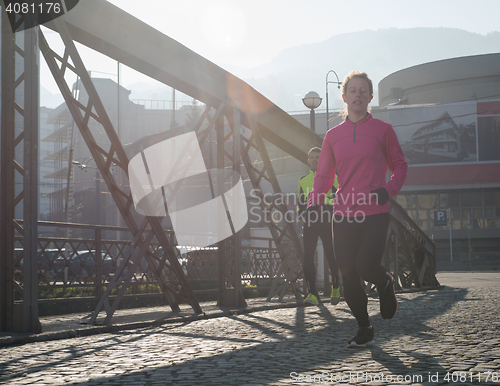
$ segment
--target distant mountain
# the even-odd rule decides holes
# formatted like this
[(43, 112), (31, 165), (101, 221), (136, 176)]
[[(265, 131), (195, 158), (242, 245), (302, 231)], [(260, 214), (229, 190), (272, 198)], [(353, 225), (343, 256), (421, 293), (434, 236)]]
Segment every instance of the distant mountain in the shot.
[[(271, 62), (254, 68), (248, 69), (221, 64), (223, 68), (244, 80), (273, 102), (288, 112), (307, 110), (301, 101), (308, 91), (317, 91), (324, 100), (318, 109), (325, 109), (326, 74), (330, 70), (334, 70), (342, 81), (343, 77), (353, 69), (366, 71), (374, 82), (375, 94), (372, 105), (376, 106), (378, 102), (377, 88), (380, 81), (392, 73), (405, 68), (429, 62), (457, 57), (500, 52), (500, 32), (494, 32), (485, 36), (457, 29), (443, 28), (423, 28), (401, 29), (392, 28), (374, 31), (370, 30), (359, 32), (335, 35), (320, 43), (292, 47), (278, 53)], [(153, 80), (124, 86), (131, 90), (130, 99), (163, 100), (172, 101), (172, 89)], [(55, 95), (42, 88), (42, 103), (49, 107), (55, 107), (63, 101), (61, 95)], [(334, 84), (329, 84), (330, 109), (343, 107), (339, 91)], [(179, 104), (191, 102), (192, 98), (179, 92), (175, 96)], [(329, 81), (336, 81), (334, 74), (330, 74)]]
[[(245, 69), (228, 66), (223, 67), (244, 80), (276, 104), (286, 111), (308, 110), (303, 106), (302, 98), (309, 91), (316, 91), (325, 99), (326, 86), (326, 75), (329, 70), (334, 70), (342, 81), (343, 77), (352, 70), (366, 71), (374, 82), (375, 94), (372, 105), (378, 105), (377, 87), (379, 81), (392, 73), (405, 68), (429, 62), (457, 57), (500, 52), (500, 32), (494, 32), (485, 36), (457, 29), (443, 28), (423, 28), (401, 29), (392, 28), (374, 31), (366, 31), (336, 35), (320, 43), (292, 47), (281, 52), (269, 63), (252, 69)], [(339, 91), (334, 84), (329, 84), (330, 108), (343, 107)], [(336, 81), (334, 74), (330, 74), (329, 81)], [(324, 99), (320, 109), (326, 108)]]

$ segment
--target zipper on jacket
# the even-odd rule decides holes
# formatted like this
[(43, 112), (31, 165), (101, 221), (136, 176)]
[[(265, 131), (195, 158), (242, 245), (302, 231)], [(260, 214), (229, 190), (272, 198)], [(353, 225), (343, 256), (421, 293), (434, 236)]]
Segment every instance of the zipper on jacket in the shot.
[(353, 143), (355, 143), (355, 139), (356, 129), (357, 123), (354, 123), (354, 128), (353, 139)]

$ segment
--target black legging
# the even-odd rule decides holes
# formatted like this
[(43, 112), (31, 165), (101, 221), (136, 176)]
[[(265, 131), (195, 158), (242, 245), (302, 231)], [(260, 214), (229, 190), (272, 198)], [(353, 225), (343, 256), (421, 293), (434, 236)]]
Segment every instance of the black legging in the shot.
[(358, 222), (353, 218), (343, 218), (337, 215), (334, 218), (335, 231), (333, 235), (335, 255), (343, 278), (344, 297), (360, 327), (366, 327), (370, 325), (368, 316), (367, 307), (368, 300), (364, 289), (361, 283), (361, 279), (379, 286), (385, 286), (387, 282), (386, 270), (381, 264), (384, 253), (390, 216), (388, 212), (364, 217), (363, 221)]
[(316, 271), (314, 263), (314, 255), (317, 247), (318, 237), (321, 238), (324, 252), (324, 258), (327, 259), (332, 277), (332, 283), (336, 289), (338, 286), (338, 267), (333, 250), (332, 237), (332, 232), (330, 226), (326, 225), (327, 226), (314, 227), (304, 226), (303, 242), (304, 244), (304, 262), (303, 267), (304, 275), (309, 291), (314, 293), (317, 292), (316, 285)]

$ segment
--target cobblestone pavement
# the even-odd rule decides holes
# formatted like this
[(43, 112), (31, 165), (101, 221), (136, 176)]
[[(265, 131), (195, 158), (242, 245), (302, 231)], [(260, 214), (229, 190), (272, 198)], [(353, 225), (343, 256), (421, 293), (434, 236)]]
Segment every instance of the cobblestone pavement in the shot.
[(230, 316), (68, 339), (39, 342), (0, 348), (0, 384), (15, 385), (275, 385), (301, 384), (432, 385), (496, 384), (500, 375), (500, 319), (498, 313), (500, 301), (500, 273), (493, 273), (468, 285), (466, 273), (450, 274), (438, 280), (446, 287), (438, 290), (398, 294), (399, 308), (395, 319), (386, 322), (380, 319), (378, 298), (370, 297), (369, 310), (377, 344), (368, 349), (347, 349), (346, 342), (356, 331), (356, 326), (346, 304), (276, 309)]

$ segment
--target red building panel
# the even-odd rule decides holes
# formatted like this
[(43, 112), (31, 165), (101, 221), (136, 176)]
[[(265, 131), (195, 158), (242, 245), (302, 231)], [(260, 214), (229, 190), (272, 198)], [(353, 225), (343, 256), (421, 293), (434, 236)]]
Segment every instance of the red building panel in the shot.
[(409, 167), (405, 185), (463, 184), (469, 183), (488, 182), (500, 182), (500, 163), (489, 163), (487, 164), (473, 164), (443, 165), (415, 166)]
[(490, 101), (486, 102), (478, 102), (477, 105), (477, 115), (500, 115), (500, 101)]

